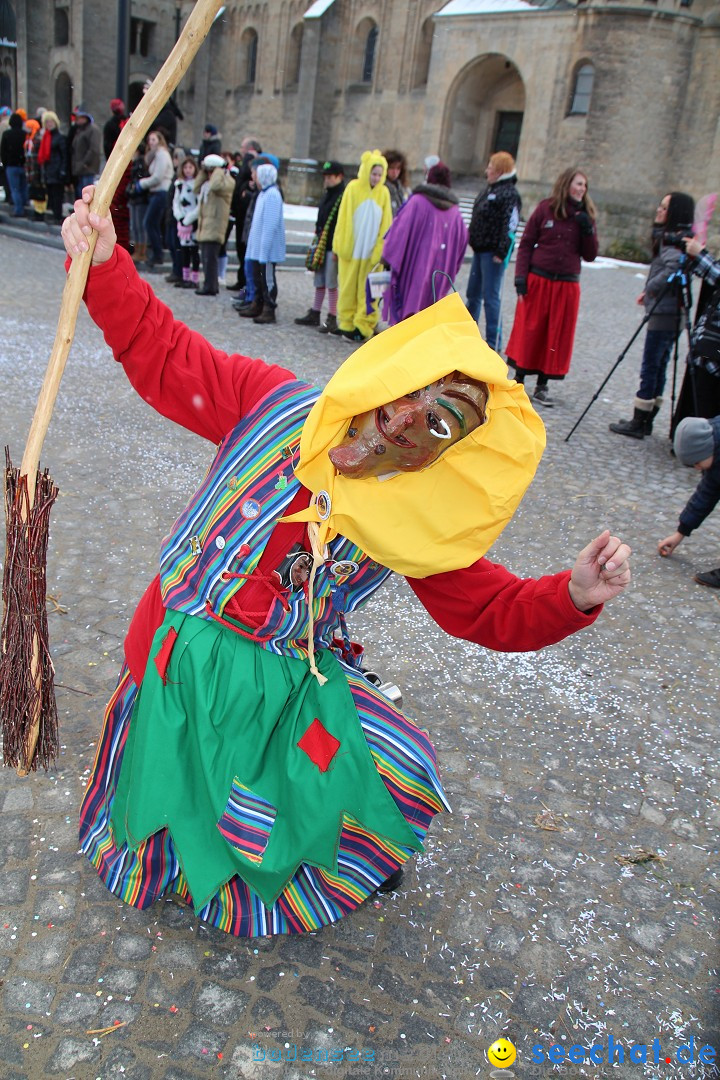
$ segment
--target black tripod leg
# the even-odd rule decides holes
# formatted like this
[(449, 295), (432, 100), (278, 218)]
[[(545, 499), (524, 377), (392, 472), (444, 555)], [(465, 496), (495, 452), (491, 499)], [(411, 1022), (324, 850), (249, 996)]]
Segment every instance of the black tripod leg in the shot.
[(573, 434), (584, 418), (622, 361), (632, 345), (643, 329), (648, 321), (652, 312), (649, 312), (643, 319), (636, 331), (630, 339), (601, 384), (596, 391), (588, 404), (566, 437), (564, 441), (568, 442)]

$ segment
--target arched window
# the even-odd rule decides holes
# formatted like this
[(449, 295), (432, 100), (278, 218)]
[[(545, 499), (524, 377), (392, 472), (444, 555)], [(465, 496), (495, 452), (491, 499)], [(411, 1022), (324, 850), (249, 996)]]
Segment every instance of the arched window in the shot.
[(70, 116), (72, 109), (72, 82), (69, 75), (62, 71), (58, 76), (55, 82), (55, 110), (61, 123), (66, 124), (69, 122)]
[(364, 50), (361, 81), (364, 83), (372, 83), (374, 70), (377, 40), (379, 31), (377, 25), (373, 24), (369, 30), (366, 37)]
[(589, 111), (594, 79), (594, 69), (591, 63), (583, 63), (576, 69), (574, 84), (569, 111), (569, 115), (587, 115)]
[(288, 45), (285, 85), (289, 87), (295, 86), (299, 83), (301, 54), (303, 33), (303, 23), (298, 23), (292, 29)]
[(244, 85), (251, 85), (255, 83), (256, 79), (258, 44), (258, 36), (256, 30), (249, 28), (244, 31), (241, 40), (244, 56)]
[(427, 85), (431, 55), (434, 27), (432, 18), (427, 18), (423, 24), (419, 36), (414, 68), (412, 88), (419, 88)]
[(69, 45), (69, 22), (67, 10), (56, 8), (54, 14), (54, 44), (57, 48)]

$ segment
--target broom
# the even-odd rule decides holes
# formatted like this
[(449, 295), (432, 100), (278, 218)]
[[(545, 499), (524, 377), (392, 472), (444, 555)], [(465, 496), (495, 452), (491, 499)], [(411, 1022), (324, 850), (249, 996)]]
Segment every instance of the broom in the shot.
[[(2, 585), (3, 615), (0, 637), (0, 729), (2, 733), (4, 763), (17, 769), (18, 775), (25, 776), (40, 765), (47, 769), (58, 753), (57, 712), (54, 694), (54, 669), (50, 655), (46, 603), (46, 564), (50, 511), (58, 491), (47, 470), (38, 472), (40, 455), (72, 340), (97, 236), (88, 237), (89, 250), (73, 258), (64, 289), (55, 340), (36, 407), (20, 469), (13, 468), (6, 448), (5, 487), (6, 527), (6, 555)], [(106, 216), (116, 188), (144, 134), (189, 67), (221, 7), (222, 0), (197, 0), (177, 43), (145, 95), (122, 130), (95, 189), (91, 210), (101, 216)]]

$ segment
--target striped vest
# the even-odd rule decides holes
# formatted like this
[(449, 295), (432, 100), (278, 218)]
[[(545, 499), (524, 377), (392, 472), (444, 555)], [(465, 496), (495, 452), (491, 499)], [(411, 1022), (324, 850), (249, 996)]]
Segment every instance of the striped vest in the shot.
[[(257, 567), (272, 530), (301, 487), (293, 469), (304, 421), (319, 392), (299, 380), (278, 385), (224, 438), (202, 484), (162, 544), (160, 582), (164, 607), (203, 617), (221, 616), (229, 600), (242, 586), (242, 580), (223, 577), (226, 572), (249, 574)], [(317, 571), (314, 582), (315, 643), (319, 647), (330, 647), (342, 623), (343, 612), (353, 610), (365, 601), (390, 573), (343, 536), (331, 542), (325, 564)], [(273, 652), (302, 657), (307, 655), (308, 611), (305, 590), (300, 586), (286, 590), (282, 599), (273, 600), (265, 623), (253, 633), (258, 643)]]

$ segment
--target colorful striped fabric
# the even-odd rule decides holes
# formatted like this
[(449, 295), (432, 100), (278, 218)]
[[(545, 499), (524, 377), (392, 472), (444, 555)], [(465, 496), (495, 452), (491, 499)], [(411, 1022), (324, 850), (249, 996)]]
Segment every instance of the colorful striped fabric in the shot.
[(251, 573), (256, 567), (271, 531), (300, 487), (293, 470), (293, 455), (297, 450), (303, 423), (318, 394), (317, 390), (298, 380), (281, 384), (263, 398), (256, 408), (225, 437), (204, 480), (162, 544), (161, 553), (161, 591), (165, 607), (191, 614), (203, 614), (208, 599), (217, 613), (221, 614), (229, 598), (239, 587), (238, 580), (223, 579), (223, 572)]
[(233, 780), (231, 792), (226, 808), (218, 823), (218, 828), (227, 841), (249, 860), (256, 863), (261, 863), (277, 813), (276, 809), (266, 800), (241, 783), (237, 777)]
[[(350, 913), (411, 856), (411, 851), (370, 834), (346, 816), (339, 841), (337, 874), (302, 865), (273, 906), (268, 909), (237, 875), (227, 882), (200, 912), (202, 920), (238, 937), (301, 932), (325, 926)], [(142, 844), (137, 853), (115, 846), (108, 822), (137, 688), (127, 668), (123, 667), (115, 693), (109, 703), (92, 774), (81, 805), (80, 844), (109, 890), (129, 904), (144, 910), (162, 896), (174, 893), (191, 903), (189, 891), (167, 830), (160, 831)], [(358, 673), (343, 664), (369, 750), (386, 787), (418, 839), (424, 839), (434, 814), (448, 808), (438, 777), (434, 750), (427, 735), (414, 725)]]

